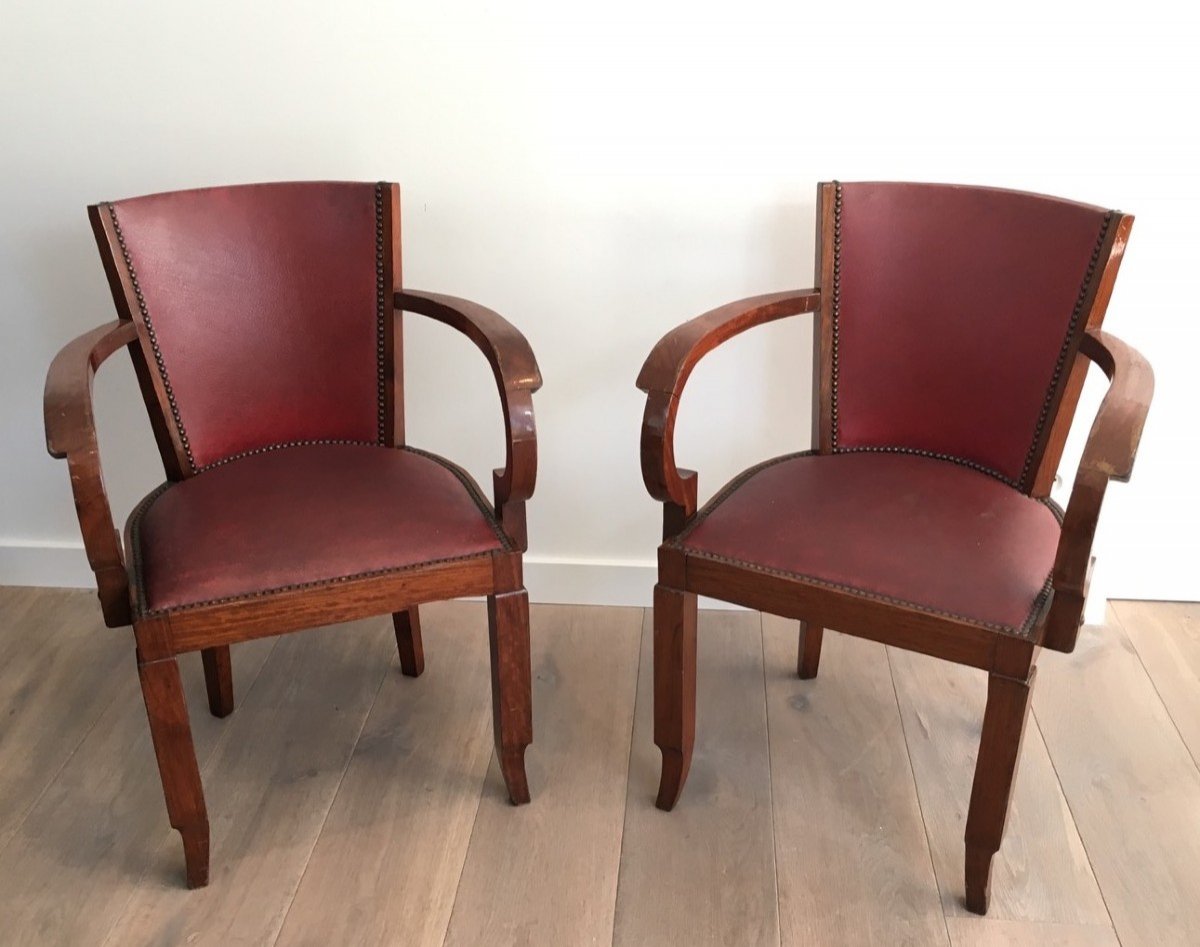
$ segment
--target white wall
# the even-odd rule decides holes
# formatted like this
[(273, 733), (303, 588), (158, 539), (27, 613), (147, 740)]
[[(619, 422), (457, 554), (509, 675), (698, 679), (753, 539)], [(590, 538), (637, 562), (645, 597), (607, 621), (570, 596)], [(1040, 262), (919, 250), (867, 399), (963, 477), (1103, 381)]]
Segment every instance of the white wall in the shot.
[[(112, 314), (83, 207), (94, 200), (217, 183), (300, 178), (393, 179), (403, 184), (406, 283), (472, 297), (506, 314), (527, 333), (541, 361), (546, 386), (536, 399), (541, 449), (538, 493), (530, 507), (530, 590), (541, 599), (626, 601), (647, 596), (660, 515), (639, 482), (638, 431), (643, 400), (632, 384), (648, 348), (671, 325), (728, 299), (810, 284), (815, 183), (823, 178), (936, 180), (1026, 188), (1122, 208), (1139, 216), (1108, 325), (1144, 350), (1158, 371), (1158, 393), (1133, 484), (1113, 487), (1101, 532), (1099, 580), (1109, 595), (1200, 599), (1196, 562), (1197, 319), (1190, 284), (1200, 253), (1200, 156), (1195, 129), (1197, 25), (1142, 5), (956, 5), (929, 11), (827, 4), (825, 17), (792, 3), (722, 5), (717, 17), (694, 5), (604, 4), (588, 15), (566, 14), (562, 3), (105, 3), (5, 4), (0, 21), (0, 287), (4, 332), (0, 353), (0, 582), (86, 582), (65, 467), (44, 454), (40, 402), (45, 368), (60, 344)], [(749, 462), (808, 443), (808, 324), (796, 319), (739, 338), (701, 364), (680, 414), (679, 460), (699, 469), (704, 496)], [(503, 456), (496, 400), (487, 366), (469, 344), (440, 325), (412, 326), (408, 363), (413, 441), (463, 460), (482, 482)], [(113, 360), (97, 382), (106, 477), (121, 515), (162, 476), (125, 357)]]

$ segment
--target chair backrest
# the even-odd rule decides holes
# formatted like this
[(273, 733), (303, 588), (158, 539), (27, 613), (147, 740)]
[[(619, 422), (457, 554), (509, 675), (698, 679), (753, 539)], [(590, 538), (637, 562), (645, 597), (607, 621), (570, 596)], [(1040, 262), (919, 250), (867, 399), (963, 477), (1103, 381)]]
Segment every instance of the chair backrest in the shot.
[(393, 342), (393, 293), (399, 281), (398, 190), (394, 185), (322, 182), (249, 185), (164, 193), (94, 206), (88, 209), (120, 314), (141, 324), (141, 347), (133, 355), (169, 476), (184, 477), (244, 454), (294, 443), (326, 442), (389, 443), (394, 439)]
[(1132, 218), (1096, 207), (1038, 195), (988, 188), (906, 183), (834, 183), (821, 186), (822, 236), (818, 262), (824, 298), (819, 336), (821, 432), (820, 447), (825, 450), (897, 450), (941, 456), (981, 469), (1027, 492), (1046, 492), (1041, 462), (1056, 468), (1083, 375), (1073, 367), (1081, 333), (1101, 321)]

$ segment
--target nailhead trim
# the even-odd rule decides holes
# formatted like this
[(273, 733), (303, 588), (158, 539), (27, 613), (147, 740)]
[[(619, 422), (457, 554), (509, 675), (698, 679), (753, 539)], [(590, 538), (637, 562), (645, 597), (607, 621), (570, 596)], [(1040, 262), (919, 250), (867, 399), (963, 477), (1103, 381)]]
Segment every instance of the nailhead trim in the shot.
[(1105, 215), (1072, 311), (1063, 343), (1060, 349), (1035, 428), (1033, 438), (1023, 466), (1019, 483), (1029, 489), (1036, 452), (1049, 416), (1050, 409), (1062, 377), (1068, 355), (1077, 343), (1083, 308), (1098, 266), (1101, 251), (1115, 213), (1111, 209)]
[[(805, 574), (772, 568), (748, 561), (685, 547), (685, 541), (695, 528), (747, 481), (760, 472), (780, 463), (806, 456), (817, 455), (819, 451), (809, 450), (790, 454), (768, 460), (746, 470), (733, 479), (700, 510), (682, 531), (662, 545), (681, 550), (686, 556), (724, 563), (760, 573), (801, 580), (807, 583), (849, 593), (859, 597), (905, 607), (994, 631), (1024, 638), (1028, 637), (1052, 590), (1053, 571), (1049, 573), (1020, 628), (980, 620), (971, 617)], [(987, 470), (955, 458), (920, 452), (886, 448), (874, 449), (855, 449), (844, 449), (837, 453), (875, 452), (894, 453), (912, 453), (977, 469), (981, 473), (999, 477)], [(1049, 497), (1036, 500), (1049, 509), (1061, 527), (1063, 520), (1063, 509)], [(1007, 485), (1016, 489), (1014, 485), (1006, 481)]]
[(163, 382), (165, 392), (178, 435), (190, 467), (194, 472), (197, 468), (181, 416), (148, 308), (122, 231), (114, 203), (109, 202), (105, 205), (109, 213), (122, 255), (151, 346), (154, 359)]
[(385, 445), (387, 441), (386, 418), (386, 307), (385, 264), (386, 241), (383, 210), (387, 184), (379, 181), (374, 190), (376, 252), (375, 256), (376, 274), (377, 341), (377, 442), (336, 439), (306, 439), (252, 449), (235, 454), (202, 466), (196, 464), (182, 420), (149, 312), (120, 226), (115, 207), (111, 202), (106, 204), (152, 348), (154, 358), (162, 378), (170, 409), (191, 470), (196, 474), (241, 458), (285, 447), (334, 444), (345, 445)]
[(231, 455), (197, 468), (195, 472), (200, 473), (249, 457), (271, 452), (282, 449), (305, 446), (359, 446), (376, 447), (380, 446), (377, 442), (347, 439), (308, 439), (272, 444), (247, 450)]
[(376, 262), (377, 326), (378, 429), (378, 443), (384, 446), (387, 442), (386, 419), (386, 334), (385, 330), (386, 306), (385, 266), (384, 201), (386, 183), (380, 181), (375, 187)]
[[(130, 556), (137, 592), (136, 609), (139, 617), (149, 617), (256, 599), (284, 592), (333, 586), (350, 581), (421, 569), (428, 566), (468, 560), (491, 555), (490, 551), (437, 559), (409, 565), (366, 571), (345, 576), (294, 584), (232, 596), (213, 599), (162, 609), (150, 610), (146, 602), (143, 576), (140, 531), (142, 519), (156, 500), (177, 482), (168, 481), (162, 484), (140, 502), (131, 515), (130, 538), (131, 545)], [(461, 467), (435, 454), (408, 446), (395, 449), (418, 455), (437, 463), (455, 476), (463, 485), (493, 531), (505, 552), (512, 552), (515, 546), (495, 517), (494, 512), (474, 481)], [(256, 454), (289, 447), (312, 446), (313, 441), (276, 445), (250, 452)], [(315, 443), (379, 447), (370, 443), (325, 441)], [(209, 466), (216, 466), (234, 459), (230, 458)]]
[(834, 237), (831, 372), (832, 378), (831, 405), (832, 453), (865, 452), (904, 453), (953, 462), (993, 477), (1014, 488), (1026, 493), (1035, 453), (1045, 427), (1054, 395), (1058, 388), (1068, 354), (1075, 340), (1084, 303), (1099, 262), (1099, 256), (1115, 213), (1111, 211), (1106, 213), (1086, 270), (1035, 429), (1033, 438), (1027, 453), (1019, 480), (1014, 480), (996, 471), (964, 458), (920, 449), (889, 446), (865, 446), (850, 448), (839, 447), (838, 398), (839, 364), (839, 334), (841, 283), (841, 234), (843, 203), (843, 188), (840, 182), (834, 181), (835, 192), (834, 213)]
[(834, 235), (833, 280), (831, 313), (832, 325), (831, 372), (831, 441), (834, 451), (838, 449), (839, 433), (838, 392), (839, 370), (839, 335), (841, 284), (841, 227), (843, 204), (843, 188), (840, 182), (834, 181), (835, 194), (834, 213)]
[(1019, 490), (1017, 482), (992, 469), (970, 460), (952, 455), (922, 449), (897, 446), (884, 446), (866, 445), (853, 447), (839, 447), (834, 449), (833, 453), (840, 454), (868, 453), (905, 454), (950, 462), (976, 471), (998, 480), (1006, 485)]

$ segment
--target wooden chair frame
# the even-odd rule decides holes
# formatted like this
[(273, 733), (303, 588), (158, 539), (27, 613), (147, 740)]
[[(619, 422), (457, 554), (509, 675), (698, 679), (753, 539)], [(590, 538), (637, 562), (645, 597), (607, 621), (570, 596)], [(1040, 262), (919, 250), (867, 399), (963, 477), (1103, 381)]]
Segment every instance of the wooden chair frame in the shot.
[(140, 290), (130, 268), (121, 264), (123, 241), (107, 205), (91, 206), (89, 214), (120, 318), (77, 337), (58, 353), (47, 375), (44, 404), (48, 451), (67, 460), (88, 562), (95, 576), (105, 623), (110, 627), (133, 626), (137, 664), (171, 825), (182, 834), (188, 887), (205, 886), (209, 871), (209, 825), (176, 655), (201, 651), (211, 713), (222, 718), (234, 710), (229, 645), (236, 642), (392, 612), (403, 674), (416, 677), (425, 667), (418, 609), (421, 603), (466, 596), (486, 595), (491, 647), (495, 745), (508, 792), (514, 805), (530, 801), (523, 755), (532, 738), (528, 599), (522, 576), (522, 552), (527, 548), (525, 506), (535, 487), (537, 449), (532, 396), (542, 383), (534, 355), (524, 336), (497, 313), (467, 300), (401, 288), (399, 187), (380, 184), (375, 196), (390, 249), (384, 261), (383, 283), (395, 304), (383, 328), (387, 447), (404, 446), (402, 312), (418, 313), (450, 326), (469, 337), (488, 359), (499, 390), (506, 435), (506, 463), (493, 474), (495, 516), (511, 541), (511, 547), (470, 557), (154, 615), (140, 610), (137, 571), (125, 554), (136, 550), (127, 527), (123, 549), (102, 477), (92, 402), (92, 381), (101, 363), (122, 347), (130, 351), (169, 482), (195, 474), (155, 363), (151, 334), (139, 311)]
[(833, 452), (833, 298), (823, 287), (833, 286), (836, 182), (818, 186), (816, 270), (818, 282), (815, 288), (752, 297), (714, 309), (669, 331), (647, 357), (636, 384), (647, 396), (641, 439), (641, 467), (647, 490), (663, 504), (663, 543), (658, 552), (659, 577), (654, 596), (655, 742), (663, 754), (657, 807), (669, 811), (677, 802), (689, 769), (695, 740), (696, 596), (701, 594), (800, 621), (798, 673), (801, 678), (816, 677), (825, 627), (988, 671), (988, 696), (966, 828), (965, 904), (977, 914), (987, 912), (992, 858), (1001, 843), (1038, 655), (1043, 647), (1068, 653), (1074, 649), (1089, 583), (1093, 535), (1108, 481), (1128, 481), (1153, 391), (1153, 374), (1147, 362), (1133, 349), (1100, 329), (1134, 218), (1115, 213), (1098, 251), (1099, 279), (1093, 279), (1082, 304), (1088, 320), (1077, 346), (1067, 352), (1070, 373), (1051, 409), (1049, 423), (1035, 448), (1036, 462), (1024, 491), (1039, 499), (1049, 494), (1090, 361), (1101, 367), (1111, 383), (1092, 425), (1065, 515), (1052, 574), (1052, 587), (1027, 637), (1005, 634), (897, 604), (887, 604), (833, 588), (688, 554), (672, 542), (697, 512), (697, 474), (675, 464), (674, 431), (679, 402), (691, 371), (705, 354), (735, 335), (762, 324), (803, 313), (814, 313), (813, 449), (820, 453)]

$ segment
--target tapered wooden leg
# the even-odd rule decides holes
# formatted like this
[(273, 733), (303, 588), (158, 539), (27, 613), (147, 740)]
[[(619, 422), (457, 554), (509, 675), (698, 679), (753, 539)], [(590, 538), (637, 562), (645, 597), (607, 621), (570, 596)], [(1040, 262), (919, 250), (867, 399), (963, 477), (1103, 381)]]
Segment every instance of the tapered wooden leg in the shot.
[(817, 676), (820, 658), (823, 635), (823, 628), (801, 620), (800, 625), (798, 656), (798, 676), (802, 679), (811, 679)]
[(662, 754), (662, 770), (656, 806), (665, 811), (671, 810), (678, 800), (689, 771), (695, 739), (696, 687), (696, 640), (697, 602), (694, 594), (659, 585), (654, 588), (654, 739)]
[(210, 711), (214, 717), (223, 718), (231, 714), (234, 708), (233, 684), (230, 651), (229, 646), (225, 645), (201, 650), (201, 652)]
[(209, 866), (209, 826), (184, 693), (176, 659), (167, 658), (147, 663), (139, 663), (139, 675), (170, 822), (180, 833), (184, 846), (187, 886), (193, 889), (208, 884)]
[(497, 756), (512, 804), (518, 805), (530, 802), (530, 796), (524, 762), (525, 749), (532, 743), (532, 707), (528, 596), (524, 588), (515, 591), (487, 596), (492, 678), (494, 733)]
[(424, 658), (418, 607), (414, 606), (402, 611), (393, 613), (393, 620), (401, 667), (402, 672), (405, 676), (414, 677), (420, 676), (424, 669)]
[(989, 675), (987, 701), (966, 826), (965, 883), (967, 908), (978, 915), (987, 913), (990, 891), (990, 873), (993, 856), (1000, 848), (1013, 787), (1036, 668), (1032, 668), (1026, 680), (1020, 680), (993, 673)]

